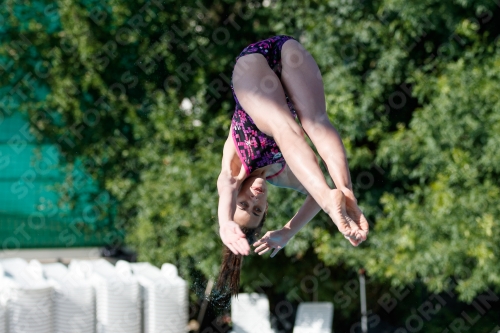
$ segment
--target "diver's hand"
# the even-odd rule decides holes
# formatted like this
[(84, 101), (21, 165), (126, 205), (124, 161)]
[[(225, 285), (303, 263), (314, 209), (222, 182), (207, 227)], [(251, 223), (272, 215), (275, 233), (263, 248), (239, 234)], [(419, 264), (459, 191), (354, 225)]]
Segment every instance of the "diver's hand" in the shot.
[(250, 251), (250, 247), (247, 240), (245, 235), (242, 231), (237, 223), (233, 221), (226, 221), (220, 223), (219, 233), (222, 241), (234, 254), (239, 255), (248, 255)]
[(259, 240), (252, 245), (256, 247), (255, 252), (261, 255), (265, 253), (271, 249), (275, 249), (270, 256), (273, 257), (286, 245), (291, 238), (291, 235), (289, 231), (285, 229), (282, 229), (274, 231), (269, 231)]

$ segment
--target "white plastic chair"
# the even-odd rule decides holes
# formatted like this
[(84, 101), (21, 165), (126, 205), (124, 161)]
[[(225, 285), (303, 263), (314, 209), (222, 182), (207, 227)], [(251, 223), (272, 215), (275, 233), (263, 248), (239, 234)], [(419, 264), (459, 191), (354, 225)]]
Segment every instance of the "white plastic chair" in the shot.
[[(144, 333), (154, 333), (173, 332), (180, 333), (187, 332), (187, 326), (189, 318), (188, 287), (187, 283), (177, 275), (177, 268), (171, 264), (164, 264), (161, 270), (155, 266), (148, 263), (131, 263), (129, 267), (138, 280), (142, 288), (142, 292), (144, 305)], [(118, 260), (117, 265), (121, 263)]]
[(141, 311), (140, 288), (138, 281), (127, 269), (124, 265), (119, 265), (118, 270), (110, 263), (102, 258), (97, 260), (73, 260), (70, 262), (69, 269), (72, 274), (88, 278), (94, 289), (96, 302), (96, 324), (98, 333), (137, 333), (141, 332)]
[(178, 270), (176, 266), (172, 264), (168, 263), (164, 263), (161, 267), (161, 272), (166, 278), (170, 279), (174, 279), (178, 277)]
[(19, 258), (9, 258), (5, 259), (0, 259), (0, 263), (3, 267), (2, 269), (5, 275), (11, 277), (16, 280), (21, 280), (22, 281), (26, 280), (26, 270), (28, 266), (28, 262), (26, 260)]
[[(0, 332), (7, 332), (6, 317), (7, 314), (6, 307), (0, 299)], [(0, 276), (0, 283), (2, 283), (3, 276)]]
[(293, 333), (332, 333), (331, 329), (333, 321), (334, 308), (333, 303), (327, 302), (308, 302), (304, 303), (300, 303), (297, 312)]
[(233, 325), (233, 333), (271, 333), (275, 332), (271, 329), (270, 318), (270, 311), (268, 297), (264, 294), (253, 293), (249, 294), (245, 293), (239, 293), (237, 299), (234, 295), (231, 300), (231, 317)]
[(38, 261), (33, 260), (28, 264), (24, 259), (18, 258), (0, 259), (5, 275), (0, 282), (0, 303), (7, 306), (4, 313), (4, 321), (7, 325), (6, 331), (12, 333), (53, 333), (53, 327), (54, 309), (52, 300), (53, 298), (53, 287), (44, 277), (41, 265)]
[(95, 329), (95, 297), (93, 288), (90, 282), (68, 270), (65, 265), (58, 263), (42, 264), (44, 274), (49, 281), (53, 283), (55, 291), (53, 300), (54, 304), (54, 333), (94, 333)]

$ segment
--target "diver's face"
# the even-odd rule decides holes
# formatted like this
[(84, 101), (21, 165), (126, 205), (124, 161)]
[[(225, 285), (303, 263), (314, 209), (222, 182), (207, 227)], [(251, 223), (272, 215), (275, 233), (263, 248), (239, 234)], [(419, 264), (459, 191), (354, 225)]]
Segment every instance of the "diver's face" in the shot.
[(266, 180), (257, 176), (253, 176), (246, 179), (243, 183), (237, 196), (236, 209), (234, 217), (234, 221), (241, 227), (251, 228), (252, 229), (257, 227), (260, 223), (267, 209), (267, 187)]

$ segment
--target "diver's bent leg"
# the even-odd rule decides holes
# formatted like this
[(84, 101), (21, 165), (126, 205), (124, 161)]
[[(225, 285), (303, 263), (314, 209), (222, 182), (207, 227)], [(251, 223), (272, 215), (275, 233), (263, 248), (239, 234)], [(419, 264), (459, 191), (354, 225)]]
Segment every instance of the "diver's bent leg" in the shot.
[(244, 109), (250, 116), (261, 131), (273, 137), (279, 146), (288, 165), (297, 178), (325, 212), (327, 212), (343, 234), (354, 237), (356, 229), (346, 221), (345, 200), (343, 193), (338, 190), (333, 190), (329, 188), (318, 164), (316, 156), (303, 137), (303, 130), (295, 121), (288, 108), (283, 88), (280, 81), (276, 75), (269, 67), (264, 57), (259, 54), (249, 54), (240, 58), (236, 64), (233, 79), (233, 87), (237, 98)]
[(326, 113), (326, 107), (323, 83), (319, 69), (313, 57), (305, 50), (301, 44), (294, 40), (290, 40), (285, 42), (282, 48), (282, 81), (284, 86), (296, 109), (303, 128), (315, 146), (318, 152), (327, 165), (329, 172), (338, 189), (347, 188), (352, 190), (352, 187), (345, 150), (341, 139), (338, 133), (334, 127), (330, 122)]
[(294, 40), (284, 42), (282, 49), (282, 75), (281, 80), (288, 94), (295, 106), (303, 128), (308, 135), (326, 164), (329, 172), (338, 189), (342, 190), (346, 196), (348, 213), (362, 230), (359, 235), (364, 241), (368, 232), (368, 223), (358, 206), (352, 190), (352, 184), (345, 150), (341, 139), (337, 131), (331, 123), (326, 113), (326, 107), (323, 83), (320, 71), (314, 59), (301, 44)]

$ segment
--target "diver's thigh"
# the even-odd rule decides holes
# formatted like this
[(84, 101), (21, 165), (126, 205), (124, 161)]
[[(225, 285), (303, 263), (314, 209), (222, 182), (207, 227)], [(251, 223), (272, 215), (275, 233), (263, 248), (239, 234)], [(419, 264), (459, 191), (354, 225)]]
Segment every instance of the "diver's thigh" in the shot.
[(300, 120), (303, 125), (313, 122), (328, 119), (326, 115), (326, 107), (323, 82), (319, 68), (316, 62), (312, 56), (300, 43), (295, 40), (288, 40), (283, 44), (281, 52), (282, 72), (281, 80), (286, 90), (289, 97), (294, 105)]
[(278, 77), (271, 69), (268, 65), (266, 59), (260, 54), (248, 54), (238, 59), (233, 74), (233, 86), (236, 97), (243, 108), (250, 116), (254, 121), (259, 130), (270, 136), (274, 137), (286, 129), (290, 129), (301, 132), (300, 126), (295, 121), (289, 109), (287, 104), (283, 87)]

